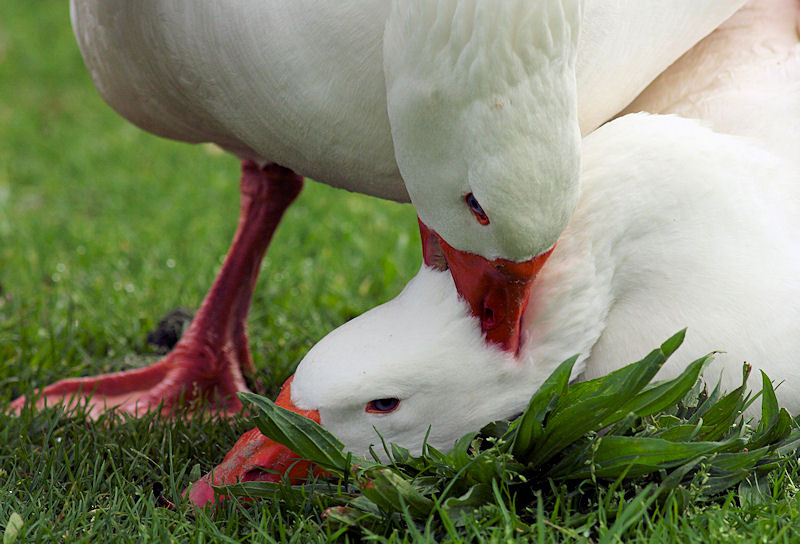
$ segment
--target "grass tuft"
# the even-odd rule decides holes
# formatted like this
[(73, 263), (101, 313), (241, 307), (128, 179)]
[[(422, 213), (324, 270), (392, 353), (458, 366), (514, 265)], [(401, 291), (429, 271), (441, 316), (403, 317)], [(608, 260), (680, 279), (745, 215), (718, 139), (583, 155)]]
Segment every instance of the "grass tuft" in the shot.
[[(513, 421), (494, 422), (478, 433), (467, 434), (446, 454), (428, 446), (419, 457), (394, 444), (387, 446), (388, 464), (344, 454), (342, 443), (316, 423), (254, 394), (239, 395), (257, 412), (256, 423), (265, 434), (326, 469), (339, 480), (303, 486), (258, 482), (221, 487), (220, 491), (237, 496), (268, 498), (274, 503), (284, 500), (290, 488), (294, 501), (312, 497), (324, 510), (323, 519), (334, 530), (348, 529), (363, 537), (387, 528), (413, 533), (424, 526), (426, 536), (454, 536), (467, 525), (495, 518), (515, 533), (541, 536), (543, 525), (590, 536), (600, 542), (615, 542), (625, 537), (646, 520), (685, 512), (698, 504), (725, 504), (734, 489), (747, 505), (762, 504), (776, 488), (769, 483), (783, 479), (800, 446), (800, 432), (785, 410), (779, 408), (771, 382), (762, 372), (761, 417), (756, 426), (748, 425), (742, 413), (753, 400), (745, 388), (750, 369), (745, 365), (742, 386), (729, 394), (709, 393), (699, 375), (712, 355), (699, 358), (673, 380), (651, 383), (653, 377), (683, 340), (683, 330), (641, 360), (594, 380), (569, 385), (568, 381), (575, 358), (563, 362), (533, 396), (525, 411)], [(553, 512), (545, 523), (543, 511)]]

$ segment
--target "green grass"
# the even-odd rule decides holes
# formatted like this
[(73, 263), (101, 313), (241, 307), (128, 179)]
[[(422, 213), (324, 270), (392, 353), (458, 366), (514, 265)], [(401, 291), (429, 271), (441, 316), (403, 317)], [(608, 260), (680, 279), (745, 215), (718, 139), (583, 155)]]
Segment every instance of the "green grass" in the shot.
[[(19, 394), (64, 377), (86, 375), (140, 365), (157, 357), (144, 339), (163, 314), (178, 306), (197, 307), (213, 278), (234, 230), (238, 206), (237, 161), (206, 146), (190, 146), (157, 139), (126, 123), (103, 104), (91, 84), (71, 34), (66, 1), (42, 0), (33, 2), (3, 2), (0, 13), (0, 408)], [(173, 541), (325, 541), (339, 533), (322, 519), (319, 499), (289, 495), (282, 500), (241, 507), (230, 500), (214, 515), (162, 508), (152, 492), (158, 482), (169, 500), (181, 504), (180, 490), (215, 464), (253, 421), (159, 420), (155, 418), (88, 424), (79, 412), (66, 415), (50, 410), (11, 417), (0, 413), (0, 534), (16, 512), (23, 522), (16, 542)], [(420, 265), (415, 217), (412, 208), (337, 191), (311, 182), (286, 216), (264, 263), (249, 322), (253, 357), (269, 394), (273, 395), (307, 349), (330, 329), (397, 293)], [(519, 517), (508, 487), (500, 486), (482, 513), (455, 530), (389, 517), (371, 528), (377, 541), (427, 540), (576, 542), (625, 540), (643, 542), (797, 542), (800, 502), (795, 493), (800, 471), (794, 462), (766, 483), (770, 499), (753, 504), (735, 491), (712, 500), (667, 503), (656, 509), (636, 511), (623, 533), (600, 505), (620, 503), (619, 493), (635, 494), (636, 486), (616, 491), (604, 483), (555, 484), (539, 507)], [(579, 514), (588, 517), (578, 524), (567, 522)], [(358, 538), (358, 533), (342, 533), (339, 538)]]

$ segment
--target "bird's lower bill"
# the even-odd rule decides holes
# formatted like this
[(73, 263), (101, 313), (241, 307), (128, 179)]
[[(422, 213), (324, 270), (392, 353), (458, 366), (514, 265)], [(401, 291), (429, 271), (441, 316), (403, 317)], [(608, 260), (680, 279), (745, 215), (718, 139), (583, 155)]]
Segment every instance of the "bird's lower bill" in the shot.
[[(286, 447), (264, 436), (258, 429), (254, 428), (242, 435), (225, 457), (221, 464), (186, 489), (191, 502), (200, 507), (212, 504), (220, 497), (216, 497), (212, 486), (219, 486), (251, 481), (266, 481), (281, 482), (286, 476), (294, 485), (303, 481), (311, 474), (318, 476), (324, 475), (324, 471), (306, 460), (300, 458)], [(276, 401), (277, 405), (305, 416), (319, 423), (319, 414), (315, 411), (298, 409), (291, 401), (291, 377), (284, 385)]]
[(533, 281), (551, 253), (553, 248), (526, 261), (518, 262), (502, 259), (489, 260), (483, 256), (453, 248), (435, 232), (419, 221), (424, 260), (426, 265), (441, 270), (449, 269), (459, 295), (468, 303), (472, 315), (479, 319), (486, 341), (497, 345), (507, 352), (517, 355), (521, 347), (521, 321), (529, 302)]

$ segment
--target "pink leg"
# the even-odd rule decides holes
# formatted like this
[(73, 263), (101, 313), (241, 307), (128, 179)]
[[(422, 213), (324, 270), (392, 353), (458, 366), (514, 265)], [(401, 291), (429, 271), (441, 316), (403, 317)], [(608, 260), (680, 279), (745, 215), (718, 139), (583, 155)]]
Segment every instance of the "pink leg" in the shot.
[[(90, 414), (95, 417), (112, 406), (129, 413), (146, 412), (163, 402), (165, 413), (178, 404), (202, 400), (210, 402), (213, 411), (228, 415), (240, 410), (241, 405), (235, 393), (247, 390), (243, 374), (253, 374), (254, 370), (249, 351), (245, 324), (261, 261), (284, 212), (298, 195), (303, 185), (303, 178), (290, 170), (274, 164), (259, 168), (254, 162), (242, 161), (241, 208), (236, 234), (222, 268), (191, 325), (174, 349), (162, 360), (146, 368), (91, 377), (62, 380), (43, 389), (37, 405), (78, 402), (89, 396)], [(26, 399), (21, 396), (11, 404), (11, 411), (19, 412)]]

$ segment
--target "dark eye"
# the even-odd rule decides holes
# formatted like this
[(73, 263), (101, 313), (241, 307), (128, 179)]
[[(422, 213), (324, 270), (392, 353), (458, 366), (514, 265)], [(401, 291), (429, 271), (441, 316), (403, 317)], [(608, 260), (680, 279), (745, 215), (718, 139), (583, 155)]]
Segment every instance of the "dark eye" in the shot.
[(474, 215), (481, 225), (488, 225), (490, 221), (488, 217), (477, 200), (472, 193), (468, 193), (465, 197), (465, 201)]
[(400, 400), (396, 398), (383, 398), (381, 399), (376, 399), (369, 402), (366, 407), (366, 412), (371, 413), (388, 413), (392, 412), (398, 408)]

